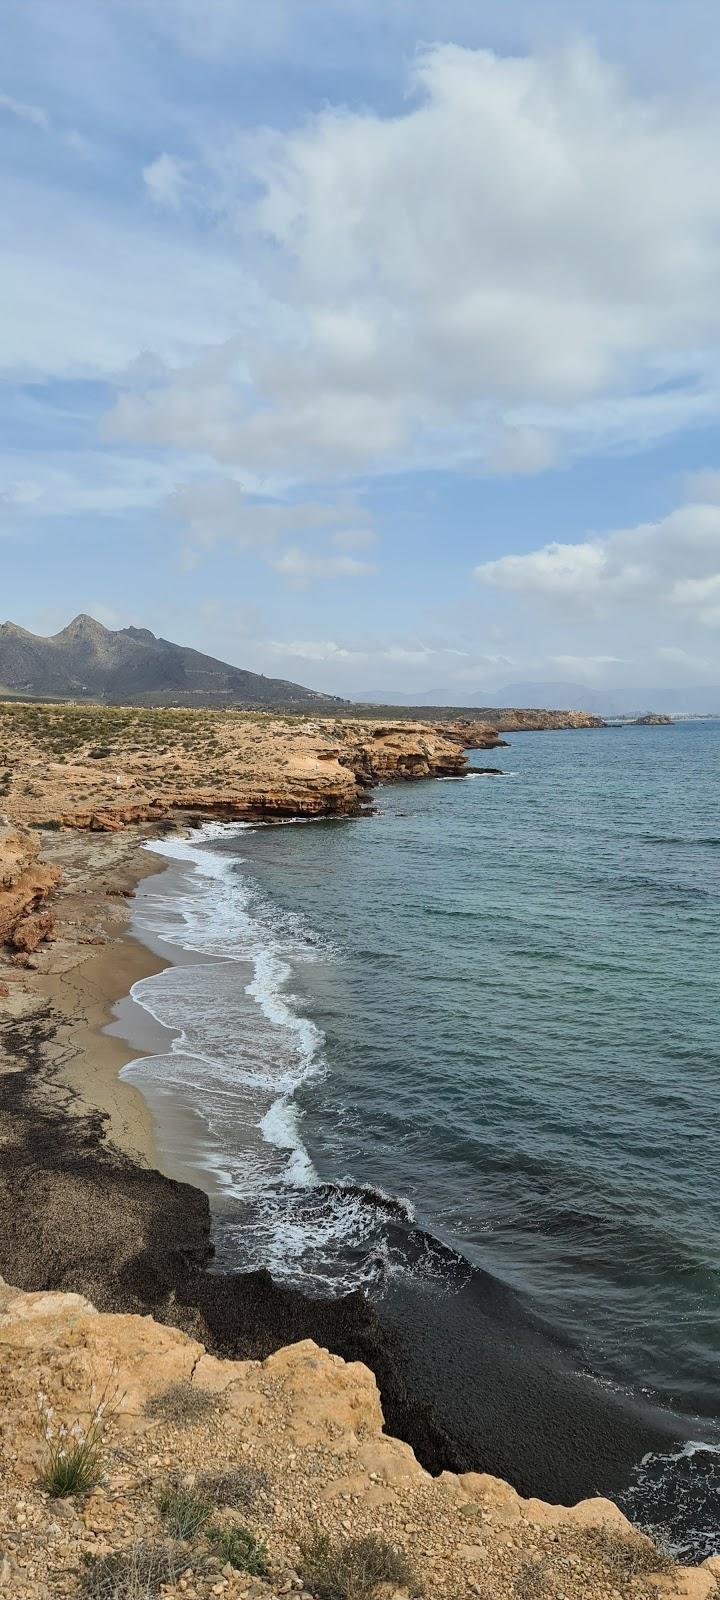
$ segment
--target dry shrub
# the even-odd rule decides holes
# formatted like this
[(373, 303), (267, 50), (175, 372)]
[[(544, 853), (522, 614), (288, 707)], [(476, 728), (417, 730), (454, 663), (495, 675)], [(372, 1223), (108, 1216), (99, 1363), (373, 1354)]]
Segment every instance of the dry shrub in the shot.
[(261, 1470), (247, 1465), (239, 1465), (220, 1472), (209, 1472), (201, 1474), (196, 1481), (196, 1489), (217, 1507), (238, 1510), (247, 1509), (268, 1492), (271, 1485), (269, 1476)]
[(177, 1581), (187, 1566), (187, 1553), (176, 1550), (173, 1546), (142, 1541), (133, 1544), (122, 1550), (89, 1560), (80, 1588), (81, 1600), (156, 1600), (163, 1586)]
[(160, 1420), (188, 1426), (206, 1421), (226, 1409), (227, 1401), (224, 1393), (204, 1389), (194, 1384), (188, 1379), (182, 1379), (170, 1385), (164, 1390), (148, 1398), (144, 1407), (145, 1415), (154, 1420)]
[(674, 1570), (676, 1564), (669, 1554), (645, 1536), (631, 1532), (627, 1534), (611, 1527), (607, 1527), (586, 1530), (574, 1544), (577, 1554), (592, 1564), (602, 1566), (611, 1586), (622, 1590), (622, 1585), (635, 1578), (665, 1574)]
[(300, 1547), (300, 1571), (306, 1585), (319, 1600), (372, 1600), (383, 1583), (408, 1588), (415, 1596), (420, 1592), (417, 1578), (405, 1554), (380, 1536), (372, 1534), (362, 1537), (334, 1542), (327, 1533), (318, 1532)]

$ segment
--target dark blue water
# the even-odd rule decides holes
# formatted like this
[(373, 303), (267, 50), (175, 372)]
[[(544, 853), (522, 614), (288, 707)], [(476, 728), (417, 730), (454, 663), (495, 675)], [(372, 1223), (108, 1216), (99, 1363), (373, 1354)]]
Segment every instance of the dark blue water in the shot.
[[(687, 723), (666, 727), (513, 735), (510, 749), (471, 758), (510, 774), (381, 788), (372, 819), (244, 830), (167, 852), (195, 867), (161, 893), (149, 886), (142, 916), (167, 938), (225, 961), (147, 980), (138, 996), (162, 1021), (185, 1030), (173, 1053), (133, 1070), (145, 1089), (150, 1075), (203, 1116), (205, 1167), (215, 1173), (223, 1257), (243, 1266), (261, 1259), (291, 1279), (334, 1291), (362, 1282), (375, 1290), (407, 1267), (382, 1205), (368, 1204), (367, 1189), (404, 1201), (406, 1221), (511, 1287), (599, 1377), (697, 1419), (698, 1436), (713, 1438), (720, 1405), (720, 724)], [(423, 1247), (412, 1267), (429, 1282), (446, 1272), (444, 1252)], [(253, 1216), (232, 1208), (251, 1185)], [(182, 914), (182, 934), (168, 925), (168, 907)]]

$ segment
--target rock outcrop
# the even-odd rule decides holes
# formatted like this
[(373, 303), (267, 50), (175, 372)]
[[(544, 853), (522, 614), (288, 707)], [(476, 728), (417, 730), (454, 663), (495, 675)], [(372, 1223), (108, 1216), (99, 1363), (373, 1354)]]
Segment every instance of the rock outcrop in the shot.
[(604, 726), (604, 719), (597, 715), (576, 710), (557, 710), (505, 708), (493, 709), (489, 714), (500, 732), (541, 731), (556, 731), (572, 729), (590, 729)]
[(486, 721), (467, 718), (454, 721), (443, 725), (443, 730), (453, 738), (457, 738), (463, 749), (493, 749), (507, 746), (507, 741), (499, 737), (498, 729)]
[(0, 943), (26, 954), (35, 950), (38, 944), (52, 936), (53, 916), (44, 906), (55, 887), (60, 877), (59, 868), (39, 862), (39, 841), (26, 829), (14, 827), (5, 819), (0, 821)]
[(444, 726), (316, 718), (274, 718), (255, 714), (6, 705), (0, 707), (0, 734), (12, 761), (5, 778), (5, 806), (17, 821), (103, 831), (190, 814), (229, 820), (355, 815), (368, 804), (368, 789), (379, 782), (462, 773), (467, 765), (461, 740)]
[[(164, 1595), (270, 1597), (303, 1589), (302, 1542), (319, 1530), (335, 1540), (371, 1533), (383, 1535), (408, 1557), (416, 1576), (409, 1589), (393, 1586), (382, 1593), (399, 1598), (421, 1592), (438, 1600), (474, 1596), (495, 1600), (572, 1595), (572, 1600), (646, 1600), (659, 1596), (706, 1600), (715, 1595), (719, 1560), (695, 1569), (673, 1568), (609, 1501), (597, 1497), (570, 1509), (521, 1499), (508, 1485), (480, 1473), (427, 1475), (408, 1446), (384, 1434), (379, 1396), (372, 1373), (359, 1362), (347, 1363), (306, 1339), (261, 1361), (219, 1361), (189, 1336), (145, 1317), (100, 1314), (78, 1294), (22, 1293), (0, 1282), (0, 1388), (5, 1471), (1, 1495), (4, 1529), (1, 1579), (16, 1600), (41, 1600), (75, 1594), (80, 1563), (167, 1538), (158, 1509), (158, 1492), (170, 1481), (198, 1491), (215, 1472), (217, 1514), (226, 1528), (241, 1522), (267, 1546), (266, 1573), (255, 1579), (216, 1559), (201, 1531), (186, 1542), (177, 1581), (163, 1588)], [(84, 1421), (102, 1394), (111, 1400), (102, 1446), (102, 1479), (91, 1492), (71, 1500), (49, 1501), (37, 1484), (47, 1455), (38, 1416), (38, 1397), (53, 1431)], [(229, 1480), (247, 1491), (241, 1515), (228, 1504)]]

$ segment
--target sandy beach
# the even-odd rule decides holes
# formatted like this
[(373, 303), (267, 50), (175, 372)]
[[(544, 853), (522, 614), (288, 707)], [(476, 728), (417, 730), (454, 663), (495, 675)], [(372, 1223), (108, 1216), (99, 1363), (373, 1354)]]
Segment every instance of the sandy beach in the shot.
[[(142, 878), (163, 870), (164, 863), (141, 846), (146, 833), (135, 830), (120, 835), (85, 833), (49, 834), (43, 838), (43, 858), (62, 867), (63, 877), (54, 905), (56, 920), (55, 938), (28, 958), (28, 965), (15, 966), (9, 958), (0, 962), (0, 979), (9, 992), (0, 999), (0, 1017), (29, 1025), (34, 1018), (47, 1024), (43, 1051), (46, 1067), (41, 1092), (44, 1099), (71, 1115), (99, 1114), (103, 1139), (141, 1164), (156, 1167), (158, 1158), (151, 1113), (139, 1090), (119, 1078), (120, 1069), (142, 1050), (105, 1030), (112, 1020), (112, 1009), (137, 980), (161, 969), (165, 962), (133, 936), (129, 928), (133, 890)], [(0, 1071), (14, 1070), (14, 1063), (0, 1052)]]

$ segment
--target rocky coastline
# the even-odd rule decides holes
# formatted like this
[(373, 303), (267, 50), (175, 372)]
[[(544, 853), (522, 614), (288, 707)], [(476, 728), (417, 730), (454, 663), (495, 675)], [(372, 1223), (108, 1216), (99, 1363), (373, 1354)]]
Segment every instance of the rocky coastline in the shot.
[[(88, 727), (58, 776), (39, 730), (13, 767), (3, 800), (11, 816), (0, 831), (0, 1104), (0, 1275), (24, 1292), (82, 1294), (105, 1315), (148, 1315), (198, 1341), (218, 1359), (265, 1361), (279, 1350), (307, 1339), (348, 1362), (363, 1362), (378, 1382), (387, 1430), (410, 1446), (423, 1469), (434, 1475), (485, 1470), (509, 1479), (523, 1428), (537, 1453), (538, 1477), (521, 1465), (513, 1476), (522, 1491), (569, 1502), (594, 1489), (599, 1473), (608, 1487), (620, 1482), (641, 1447), (667, 1445), (674, 1432), (641, 1411), (630, 1413), (574, 1374), (563, 1356), (534, 1365), (533, 1337), (519, 1336), (510, 1307), (489, 1314), (478, 1359), (485, 1376), (481, 1393), (472, 1396), (476, 1446), (423, 1382), (422, 1359), (447, 1367), (445, 1388), (451, 1389), (459, 1328), (429, 1329), (409, 1303), (385, 1317), (359, 1293), (336, 1301), (314, 1300), (274, 1282), (266, 1272), (235, 1274), (214, 1272), (208, 1196), (157, 1171), (151, 1135), (134, 1090), (117, 1084), (118, 1044), (98, 1034), (110, 1000), (128, 992), (127, 959), (153, 964), (128, 937), (129, 903), (138, 877), (158, 868), (139, 842), (212, 815), (267, 816), (357, 814), (367, 805), (370, 784), (433, 775), (463, 775), (466, 747), (494, 748), (499, 735), (487, 725), (448, 733), (381, 724), (345, 737), (313, 725), (259, 735), (248, 718), (241, 766), (235, 729), (220, 796), (198, 783), (199, 765), (208, 761), (193, 728), (194, 751), (170, 762), (162, 748), (148, 750), (141, 776), (149, 798), (128, 803), (132, 751), (140, 736), (132, 725), (121, 765)], [(83, 782), (94, 785), (88, 806), (75, 808), (73, 794)], [(606, 1595), (594, 1581), (576, 1594)], [(549, 1457), (543, 1444), (556, 1433)]]

